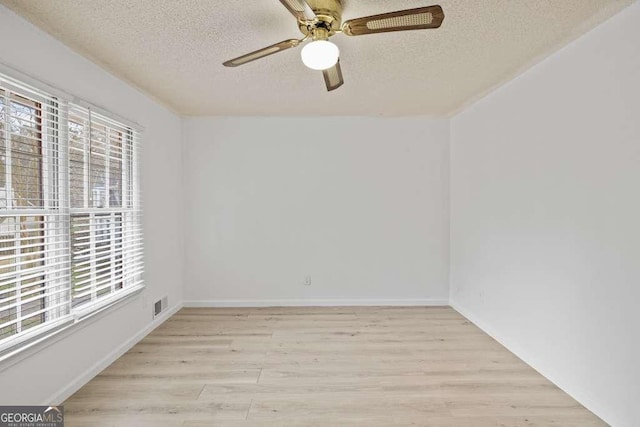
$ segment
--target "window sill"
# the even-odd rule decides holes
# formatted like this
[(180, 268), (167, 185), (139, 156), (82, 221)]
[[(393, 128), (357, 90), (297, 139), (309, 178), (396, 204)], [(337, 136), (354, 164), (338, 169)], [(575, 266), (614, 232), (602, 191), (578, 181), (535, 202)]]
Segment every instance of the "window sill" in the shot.
[(110, 312), (114, 309), (125, 305), (135, 300), (135, 296), (139, 295), (145, 288), (145, 285), (140, 285), (106, 298), (98, 303), (74, 312), (72, 318), (61, 326), (33, 338), (25, 344), (21, 345), (13, 351), (9, 350), (4, 354), (0, 355), (0, 372), (26, 359), (48, 347), (70, 336), (82, 328), (89, 325)]

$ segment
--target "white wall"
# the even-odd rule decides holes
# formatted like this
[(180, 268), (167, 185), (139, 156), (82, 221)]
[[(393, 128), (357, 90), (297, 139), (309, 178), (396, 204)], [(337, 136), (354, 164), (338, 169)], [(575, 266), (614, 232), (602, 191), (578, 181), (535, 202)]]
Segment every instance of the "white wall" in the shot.
[[(69, 393), (120, 349), (152, 326), (149, 303), (166, 294), (174, 306), (182, 301), (183, 258), (186, 299), (193, 304), (369, 304), (446, 303), (449, 293), (449, 124), (448, 120), (353, 118), (222, 118), (188, 119), (184, 122), (185, 152), (181, 152), (182, 126), (178, 117), (0, 6), (0, 62), (146, 126), (143, 175), (147, 291), (143, 295), (112, 311), (0, 373), (0, 404), (48, 403)], [(638, 187), (640, 180), (640, 55), (640, 3), (635, 5), (454, 118), (451, 123), (451, 302), (462, 312), (611, 424), (630, 427), (640, 420), (637, 398), (640, 394), (640, 323), (635, 314), (640, 296), (640, 239)], [(310, 287), (302, 285), (307, 274), (313, 279)], [(185, 224), (184, 250), (181, 224)]]
[[(185, 206), (186, 228), (185, 303), (210, 305), (313, 304), (447, 304), (448, 293), (448, 120), (419, 119), (327, 118), (201, 118), (185, 120)], [(311, 276), (311, 286), (302, 285), (307, 274)]]
[(145, 212), (143, 222), (145, 237), (145, 277), (147, 288), (141, 296), (94, 321), (86, 321), (84, 327), (34, 355), (0, 371), (0, 405), (52, 403), (51, 398), (62, 398), (80, 384), (85, 377), (115, 350), (139, 336), (139, 333), (152, 325), (151, 302), (167, 294), (171, 305), (179, 304), (182, 299), (182, 234), (180, 226), (182, 222), (181, 204), (175, 200), (181, 192), (181, 122), (180, 118), (17, 16), (0, 5), (0, 62), (21, 72), (50, 84), (140, 124), (145, 127), (142, 167), (142, 187)]
[(640, 426), (640, 24), (640, 2), (629, 8), (452, 119), (451, 174), (451, 304), (534, 367), (613, 426)]

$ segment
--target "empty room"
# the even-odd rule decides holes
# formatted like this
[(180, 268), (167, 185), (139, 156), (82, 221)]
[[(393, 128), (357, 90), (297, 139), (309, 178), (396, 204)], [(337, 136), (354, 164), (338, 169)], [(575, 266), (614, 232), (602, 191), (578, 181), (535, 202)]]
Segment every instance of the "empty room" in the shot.
[(413, 426), (458, 427), (640, 427), (640, 2), (636, 0), (379, 0), (267, 0), (248, 2), (213, 0), (0, 0), (0, 427)]

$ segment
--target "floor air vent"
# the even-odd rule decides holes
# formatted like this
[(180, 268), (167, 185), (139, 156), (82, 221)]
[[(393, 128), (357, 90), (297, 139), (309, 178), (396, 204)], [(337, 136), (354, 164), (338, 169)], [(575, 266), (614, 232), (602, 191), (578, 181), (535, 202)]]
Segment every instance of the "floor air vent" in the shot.
[(153, 315), (154, 319), (156, 317), (165, 310), (168, 306), (168, 297), (166, 296), (159, 300), (154, 303), (153, 308)]

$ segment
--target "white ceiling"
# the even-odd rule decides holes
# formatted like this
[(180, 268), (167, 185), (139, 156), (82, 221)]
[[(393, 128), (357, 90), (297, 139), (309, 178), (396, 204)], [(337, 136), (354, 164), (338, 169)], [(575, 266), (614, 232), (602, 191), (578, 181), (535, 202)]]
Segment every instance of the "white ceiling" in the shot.
[[(441, 29), (401, 32), (351, 37), (337, 35), (331, 39), (340, 47), (345, 85), (333, 92), (327, 93), (321, 73), (307, 69), (301, 62), (298, 47), (236, 68), (224, 68), (221, 62), (276, 42), (300, 36), (295, 20), (278, 0), (246, 1), (210, 0), (0, 0), (6, 5), (82, 54), (97, 62), (118, 76), (132, 83), (181, 114), (194, 115), (445, 115), (456, 111), (622, 9), (635, 0), (440, 0), (446, 17)], [(343, 19), (434, 4), (438, 0), (344, 0)]]

